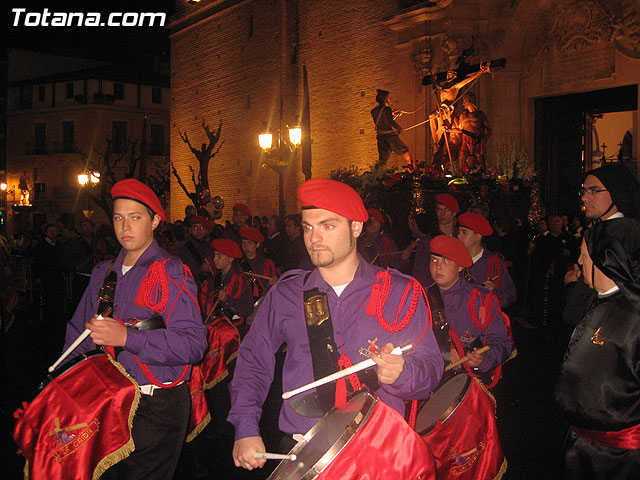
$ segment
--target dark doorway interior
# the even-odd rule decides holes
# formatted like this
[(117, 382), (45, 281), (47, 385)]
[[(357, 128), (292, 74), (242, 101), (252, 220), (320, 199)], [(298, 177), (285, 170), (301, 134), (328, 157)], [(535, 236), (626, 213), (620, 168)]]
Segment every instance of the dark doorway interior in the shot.
[(584, 137), (587, 132), (587, 143), (590, 138), (589, 119), (598, 114), (634, 110), (638, 110), (638, 85), (627, 86), (575, 94), (544, 98), (534, 99), (535, 119), (534, 155), (536, 167), (540, 176), (540, 189), (542, 201), (547, 214), (556, 213), (573, 215), (579, 213), (579, 200), (577, 194), (584, 169)]

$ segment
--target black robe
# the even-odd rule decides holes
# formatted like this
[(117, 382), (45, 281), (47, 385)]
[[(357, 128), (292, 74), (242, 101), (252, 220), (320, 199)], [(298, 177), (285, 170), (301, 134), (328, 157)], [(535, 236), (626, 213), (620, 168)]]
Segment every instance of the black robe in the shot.
[[(605, 297), (597, 299), (582, 321), (577, 326), (570, 341), (556, 388), (555, 397), (571, 425), (584, 429), (604, 431), (618, 431), (640, 424), (640, 310), (628, 301), (629, 300), (619, 291)], [(638, 479), (640, 475), (640, 449), (633, 450), (610, 448), (599, 445), (577, 435), (574, 431), (570, 429), (565, 446), (565, 461), (566, 479)]]

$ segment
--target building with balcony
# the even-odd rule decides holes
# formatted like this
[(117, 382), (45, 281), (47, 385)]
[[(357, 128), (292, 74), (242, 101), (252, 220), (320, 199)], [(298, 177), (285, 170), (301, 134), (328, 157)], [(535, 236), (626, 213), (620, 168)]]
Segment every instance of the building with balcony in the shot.
[[(98, 167), (110, 141), (114, 155), (123, 155), (135, 141), (139, 152), (141, 143), (145, 141), (145, 158), (148, 163), (167, 158), (169, 151), (169, 78), (165, 75), (118, 68), (103, 63), (32, 52), (9, 50), (8, 60), (6, 170), (6, 204), (7, 232), (11, 234), (35, 228), (43, 222), (53, 222), (61, 217), (68, 227), (77, 226), (83, 209), (95, 210), (96, 223), (109, 221), (101, 210), (89, 201), (78, 181), (78, 175), (87, 172), (88, 166)], [(26, 205), (22, 187), (28, 186), (30, 206)]]

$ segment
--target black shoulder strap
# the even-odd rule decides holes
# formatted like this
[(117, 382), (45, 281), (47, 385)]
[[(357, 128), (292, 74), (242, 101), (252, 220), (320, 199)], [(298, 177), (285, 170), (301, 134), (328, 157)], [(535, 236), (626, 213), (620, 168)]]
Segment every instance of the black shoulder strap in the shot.
[[(304, 309), (306, 329), (309, 341), (314, 376), (316, 380), (332, 374), (339, 370), (338, 361), (340, 356), (334, 338), (332, 322), (327, 299), (327, 294), (315, 288), (303, 292)], [(328, 411), (333, 407), (335, 398), (335, 382), (320, 386), (316, 390), (318, 399), (322, 407)]]
[(115, 295), (115, 291), (117, 282), (117, 274), (112, 269), (115, 260), (114, 258), (109, 265), (106, 272), (102, 287), (100, 288), (98, 296), (98, 309), (97, 313), (101, 315), (109, 315), (113, 310), (113, 303)]
[(446, 365), (451, 363), (451, 356), (449, 330), (444, 303), (440, 290), (437, 284), (433, 283), (426, 291), (432, 316), (433, 328), (433, 332)]

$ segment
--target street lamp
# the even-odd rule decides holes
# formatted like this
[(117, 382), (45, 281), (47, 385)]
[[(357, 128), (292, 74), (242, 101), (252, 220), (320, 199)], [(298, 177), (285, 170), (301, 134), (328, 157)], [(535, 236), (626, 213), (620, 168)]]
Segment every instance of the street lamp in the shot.
[(268, 161), (262, 167), (268, 167), (278, 173), (279, 186), (278, 190), (279, 198), (279, 216), (284, 216), (284, 173), (289, 163), (291, 155), (297, 150), (301, 143), (301, 127), (288, 127), (289, 139), (284, 139), (279, 129), (276, 133), (276, 144), (273, 146), (273, 134), (268, 132), (261, 133), (258, 137), (260, 147), (263, 150)]
[(90, 218), (93, 213), (90, 208), (90, 198), (88, 190), (86, 190), (87, 187), (97, 185), (100, 181), (100, 172), (86, 172), (88, 173), (79, 174), (77, 178), (79, 183), (85, 190), (87, 198), (87, 210), (82, 212), (86, 218)]

